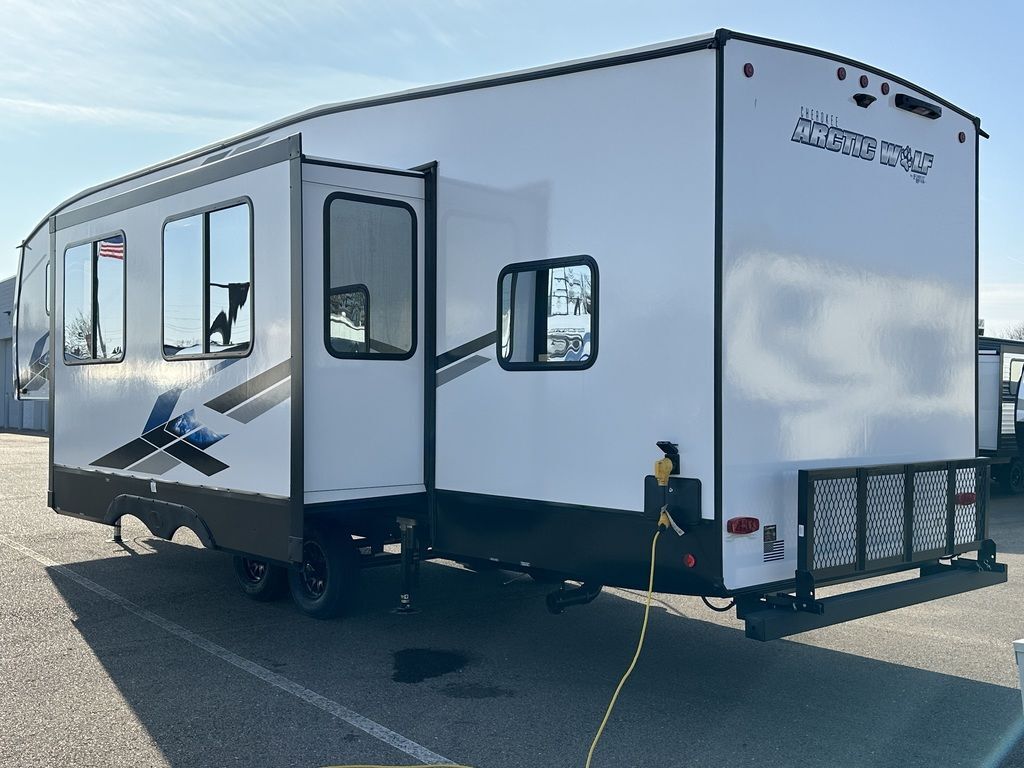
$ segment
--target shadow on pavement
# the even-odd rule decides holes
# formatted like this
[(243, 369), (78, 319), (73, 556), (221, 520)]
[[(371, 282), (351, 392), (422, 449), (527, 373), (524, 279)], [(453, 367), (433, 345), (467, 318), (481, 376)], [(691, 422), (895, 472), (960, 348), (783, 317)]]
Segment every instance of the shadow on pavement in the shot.
[[(418, 615), (390, 614), (398, 589), (397, 569), (366, 571), (361, 601), (350, 618), (322, 623), (301, 616), (288, 602), (256, 605), (235, 592), (228, 557), (160, 540), (144, 540), (137, 556), (116, 556), (72, 564), (66, 567), (151, 611), (453, 759), (482, 768), (509, 768), (581, 765), (608, 698), (634, 648), (643, 606), (607, 592), (591, 605), (554, 618), (543, 610), (544, 587), (501, 571), (480, 574), (432, 563), (423, 564)], [(786, 641), (763, 644), (745, 639), (740, 629), (687, 618), (663, 607), (653, 609), (645, 654), (622, 696), (594, 763), (603, 766), (1024, 766), (1020, 692), (1009, 688)], [(175, 766), (319, 766), (383, 755), (388, 763), (415, 762), (348, 726), (101, 599), (52, 569), (50, 578), (77, 617), (75, 625), (169, 763)], [(403, 674), (399, 665), (418, 658), (434, 663), (445, 660), (436, 674)]]

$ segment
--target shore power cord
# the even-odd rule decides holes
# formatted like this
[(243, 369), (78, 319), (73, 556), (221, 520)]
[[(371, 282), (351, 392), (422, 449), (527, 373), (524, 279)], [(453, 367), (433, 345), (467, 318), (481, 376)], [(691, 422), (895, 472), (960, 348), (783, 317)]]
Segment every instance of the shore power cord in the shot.
[[(584, 768), (590, 768), (596, 748), (606, 727), (621, 691), (634, 670), (644, 646), (653, 596), (657, 544), (661, 533), (670, 529), (680, 536), (684, 536), (684, 530), (677, 525), (669, 513), (666, 501), (661, 508), (656, 530), (651, 543), (648, 585), (640, 634), (636, 650), (628, 667), (616, 686), (588, 752)], [(472, 768), (461, 764), (403, 765), (382, 765), (355, 764), (326, 766), (325, 768)], [(660, 487), (667, 490), (668, 480), (674, 467), (672, 460), (666, 457), (655, 462), (655, 476)]]

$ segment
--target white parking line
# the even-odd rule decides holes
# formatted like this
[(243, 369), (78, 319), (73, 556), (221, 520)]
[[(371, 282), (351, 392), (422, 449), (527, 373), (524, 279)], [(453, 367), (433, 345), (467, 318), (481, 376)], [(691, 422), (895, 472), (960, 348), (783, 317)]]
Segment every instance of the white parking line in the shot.
[(304, 701), (426, 764), (450, 764), (454, 762), (391, 730), (289, 679), (238, 655), (215, 643), (145, 609), (83, 576), (0, 534), (0, 543), (57, 572), (144, 620), (271, 685)]

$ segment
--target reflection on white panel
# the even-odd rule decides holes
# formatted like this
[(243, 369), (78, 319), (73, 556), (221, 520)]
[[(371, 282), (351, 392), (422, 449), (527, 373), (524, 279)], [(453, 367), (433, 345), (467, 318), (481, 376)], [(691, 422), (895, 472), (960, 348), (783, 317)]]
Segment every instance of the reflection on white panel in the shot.
[[(778, 459), (861, 455), (884, 449), (872, 433), (885, 419), (971, 417), (973, 368), (962, 364), (961, 347), (948, 342), (963, 335), (963, 328), (973, 328), (974, 305), (967, 294), (937, 281), (904, 278), (863, 270), (846, 270), (829, 263), (778, 253), (751, 253), (739, 259), (727, 274), (724, 311), (730, 334), (725, 344), (724, 379), (736, 397), (778, 412)], [(730, 446), (741, 454), (743, 446)]]

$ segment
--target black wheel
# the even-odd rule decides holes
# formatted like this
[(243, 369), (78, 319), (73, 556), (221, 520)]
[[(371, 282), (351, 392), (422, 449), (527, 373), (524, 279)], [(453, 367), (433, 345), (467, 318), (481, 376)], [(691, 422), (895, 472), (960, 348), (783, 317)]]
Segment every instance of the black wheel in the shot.
[(1009, 491), (1014, 494), (1019, 494), (1024, 493), (1024, 463), (1019, 459), (1013, 459), (1010, 463), (1005, 471), (1005, 476), (1008, 480), (1007, 486)]
[(233, 559), (234, 571), (238, 582), (243, 592), (252, 599), (259, 601), (271, 601), (282, 597), (288, 592), (288, 573), (286, 568), (272, 564), (260, 559), (235, 555)]
[(309, 616), (320, 619), (329, 619), (340, 615), (351, 606), (356, 594), (359, 569), (358, 552), (349, 534), (324, 528), (313, 528), (307, 531), (303, 546), (303, 562), (300, 567), (289, 571), (288, 580), (292, 597), (298, 607)]

